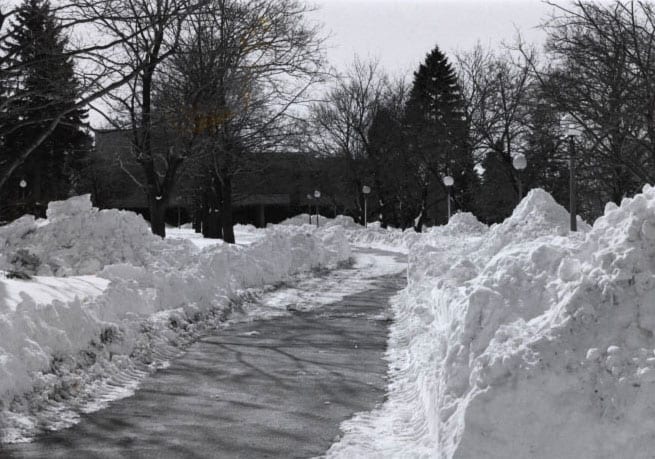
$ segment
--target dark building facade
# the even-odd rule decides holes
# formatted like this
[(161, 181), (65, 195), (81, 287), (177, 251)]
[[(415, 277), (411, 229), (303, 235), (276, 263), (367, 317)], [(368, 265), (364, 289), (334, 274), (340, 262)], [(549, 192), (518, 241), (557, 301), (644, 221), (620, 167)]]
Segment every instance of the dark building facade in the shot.
[[(316, 202), (307, 200), (307, 194), (313, 193), (325, 180), (320, 180), (324, 160), (299, 153), (260, 153), (253, 158), (256, 167), (237, 176), (234, 181), (233, 206), (234, 222), (264, 227), (268, 223), (276, 223), (299, 213), (307, 212), (310, 204), (314, 212)], [(137, 183), (145, 183), (145, 177), (134, 157), (129, 133), (121, 130), (98, 130), (95, 135), (95, 146), (90, 163), (88, 180), (94, 203), (99, 208), (116, 208), (136, 211), (148, 219), (148, 206), (145, 192)], [(173, 191), (167, 216), (167, 223), (174, 224), (190, 222), (195, 206), (194, 190), (198, 189), (197, 180), (182, 165), (176, 187)], [(321, 213), (331, 215), (337, 212), (337, 206), (327, 191), (319, 204)]]

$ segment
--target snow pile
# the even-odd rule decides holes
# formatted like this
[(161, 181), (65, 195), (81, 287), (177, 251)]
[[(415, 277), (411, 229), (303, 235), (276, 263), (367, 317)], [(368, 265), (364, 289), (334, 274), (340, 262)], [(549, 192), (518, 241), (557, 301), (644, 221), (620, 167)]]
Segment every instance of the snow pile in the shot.
[(33, 216), (28, 215), (0, 228), (0, 245), (3, 255), (0, 259), (0, 270), (12, 271), (21, 268), (15, 264), (22, 259), (18, 252), (38, 258), (38, 265), (35, 272), (30, 274), (62, 276), (94, 274), (107, 265), (119, 263), (127, 263), (138, 266), (145, 266), (163, 255), (168, 255), (169, 259), (161, 262), (173, 263), (175, 258), (191, 250), (191, 244), (185, 241), (165, 242), (160, 238), (153, 236), (146, 221), (133, 212), (114, 210), (99, 210), (91, 206), (90, 195), (83, 195), (64, 201), (52, 202), (47, 209), (47, 221), (35, 220)]
[(393, 251), (399, 251), (406, 252), (410, 246), (421, 238), (421, 233), (416, 233), (413, 229), (403, 230), (392, 228), (383, 228), (374, 226), (366, 229), (345, 231), (350, 243), (358, 246)]
[(432, 227), (427, 230), (427, 234), (438, 235), (445, 235), (443, 234), (454, 236), (461, 235), (478, 234), (486, 232), (489, 228), (488, 226), (480, 222), (471, 212), (458, 212), (452, 216), (446, 226), (438, 226)]
[[(301, 226), (306, 224), (309, 225), (310, 223), (310, 214), (300, 214), (293, 217), (291, 217), (277, 224), (283, 226)], [(311, 221), (315, 223), (315, 215), (311, 215)], [(268, 226), (275, 226), (274, 224), (268, 224)]]
[[(133, 213), (113, 210), (99, 211), (92, 207), (87, 196), (51, 204), (46, 222), (25, 217), (0, 229), (0, 245), (3, 255), (0, 276), (0, 407), (6, 415), (13, 398), (33, 388), (41, 390), (48, 385), (61, 385), (49, 370), (55, 366), (53, 362), (70, 361), (87, 356), (89, 345), (96, 356), (100, 344), (108, 346), (108, 358), (126, 359), (134, 353), (144, 328), (159, 327), (158, 333), (174, 341), (176, 335), (169, 328), (170, 324), (189, 324), (228, 309), (231, 301), (244, 289), (280, 282), (292, 274), (323, 266), (333, 266), (350, 258), (350, 250), (342, 228), (334, 227), (311, 233), (295, 227), (273, 228), (247, 246), (220, 244), (200, 249), (187, 240), (164, 240), (151, 234), (144, 220)], [(40, 275), (27, 280), (13, 279), (6, 275), (26, 269), (19, 260), (33, 260), (29, 257), (37, 258), (30, 268)], [(66, 392), (79, 385), (66, 383)], [(9, 428), (5, 425), (5, 439), (10, 438)], [(41, 275), (54, 273), (57, 277)]]
[(411, 248), (410, 286), (394, 300), (395, 317), (388, 354), (391, 364), (390, 398), (379, 410), (362, 414), (344, 424), (346, 436), (331, 448), (329, 457), (496, 457), (650, 457), (655, 446), (655, 337), (655, 189), (647, 186), (640, 195), (623, 201), (620, 207), (608, 206), (604, 216), (578, 234), (565, 234), (568, 213), (541, 190), (532, 190), (508, 220), (479, 235), (426, 237)]
[[(355, 222), (351, 216), (338, 215), (334, 218), (331, 218), (320, 215), (319, 218), (319, 227), (328, 227), (339, 226), (345, 229), (363, 229), (363, 227)], [(310, 225), (310, 216), (307, 214), (300, 214), (293, 217), (291, 217), (279, 223), (278, 225), (285, 226), (297, 226)], [(314, 213), (311, 217), (312, 225), (316, 226), (316, 216)], [(269, 226), (275, 226), (274, 224)]]
[(382, 228), (378, 222), (369, 223), (367, 229), (356, 223), (352, 217), (339, 215), (334, 218), (329, 218), (321, 216), (319, 222), (319, 227), (316, 226), (316, 216), (312, 214), (312, 225), (309, 224), (309, 218), (308, 214), (302, 214), (290, 218), (276, 225), (269, 225), (269, 227), (290, 226), (302, 227), (305, 231), (319, 231), (329, 228), (338, 227), (344, 230), (344, 235), (351, 244), (363, 247), (373, 248), (391, 251), (397, 251), (406, 252), (410, 246), (420, 238), (420, 235), (412, 229), (404, 231), (393, 228)]

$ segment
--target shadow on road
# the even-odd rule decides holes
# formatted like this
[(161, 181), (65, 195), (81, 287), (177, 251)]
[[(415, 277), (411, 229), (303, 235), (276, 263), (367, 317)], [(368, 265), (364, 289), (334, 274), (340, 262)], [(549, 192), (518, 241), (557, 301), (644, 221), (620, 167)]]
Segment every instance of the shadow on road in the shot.
[(322, 454), (339, 434), (338, 425), (357, 411), (369, 411), (384, 400), (386, 367), (384, 356), (387, 338), (389, 298), (404, 285), (402, 275), (378, 278), (374, 289), (346, 297), (341, 301), (310, 312), (299, 312), (269, 320), (239, 323), (221, 329), (191, 346), (183, 357), (173, 362), (170, 367), (146, 379), (134, 396), (112, 403), (107, 409), (83, 416), (81, 422), (72, 428), (42, 436), (32, 443), (0, 447), (0, 457), (131, 458), (204, 458), (309, 457)]

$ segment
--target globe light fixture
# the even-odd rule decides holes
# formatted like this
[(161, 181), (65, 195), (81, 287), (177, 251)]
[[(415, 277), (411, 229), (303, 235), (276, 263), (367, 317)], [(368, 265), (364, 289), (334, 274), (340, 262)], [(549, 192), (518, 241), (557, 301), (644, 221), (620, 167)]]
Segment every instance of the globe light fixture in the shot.
[(319, 203), (318, 201), (321, 196), (321, 192), (319, 190), (315, 190), (314, 193), (314, 197), (316, 200), (316, 221), (317, 229), (319, 226)]
[(27, 187), (27, 183), (26, 180), (22, 179), (19, 183), (20, 188), (25, 189)]
[(448, 175), (443, 178), (443, 183), (447, 188), (447, 209), (448, 221), (450, 220), (451, 216), (451, 188), (454, 184), (454, 178), (449, 175)]
[(521, 173), (527, 166), (527, 160), (525, 155), (519, 153), (513, 157), (512, 163), (514, 168), (518, 171), (518, 180), (517, 178), (518, 186), (518, 197), (519, 203), (523, 197), (523, 191)]
[(512, 163), (514, 168), (519, 171), (524, 170), (527, 166), (527, 160), (524, 154), (518, 154), (514, 156)]

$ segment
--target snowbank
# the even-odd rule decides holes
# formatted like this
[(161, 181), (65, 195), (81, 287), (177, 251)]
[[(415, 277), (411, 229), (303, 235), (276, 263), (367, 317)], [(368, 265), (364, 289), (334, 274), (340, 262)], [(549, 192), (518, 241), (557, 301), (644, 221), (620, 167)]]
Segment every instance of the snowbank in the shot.
[(21, 270), (20, 264), (26, 253), (39, 259), (34, 274), (46, 276), (61, 276), (95, 274), (105, 266), (118, 263), (127, 263), (138, 266), (147, 266), (161, 256), (169, 256), (169, 260), (161, 260), (162, 263), (173, 263), (176, 257), (192, 251), (191, 243), (185, 241), (165, 242), (160, 238), (153, 236), (145, 220), (133, 212), (114, 210), (99, 210), (92, 207), (89, 195), (83, 195), (64, 201), (50, 203), (47, 212), (48, 220), (36, 220), (30, 215), (24, 216), (10, 224), (0, 227), (0, 245), (2, 252), (0, 259), (0, 270)]
[[(268, 230), (247, 246), (220, 244), (201, 249), (185, 239), (164, 240), (151, 234), (144, 219), (130, 212), (92, 209), (88, 195), (50, 204), (45, 222), (26, 216), (0, 229), (0, 407), (6, 414), (15, 397), (48, 384), (55, 384), (51, 371), (54, 361), (77, 359), (88, 354), (89, 347), (93, 348), (94, 360), (98, 345), (108, 349), (108, 358), (118, 361), (133, 354), (145, 323), (162, 328), (158, 331), (173, 340), (170, 324), (190, 323), (217, 311), (226, 311), (230, 302), (240, 290), (278, 282), (293, 274), (321, 266), (331, 266), (350, 258), (349, 246), (341, 227), (327, 228), (317, 232), (307, 232), (301, 228), (281, 227)], [(14, 279), (14, 274), (37, 275), (28, 280)], [(78, 381), (65, 384), (67, 392), (80, 385)], [(12, 436), (5, 424), (5, 440)]]
[[(356, 223), (353, 218), (348, 216), (338, 215), (334, 218), (325, 217), (321, 215), (319, 218), (319, 227), (328, 227), (338, 226), (347, 229), (362, 229), (362, 226)], [(278, 225), (285, 226), (297, 226), (310, 225), (310, 216), (307, 214), (300, 214), (287, 219), (279, 223)], [(316, 225), (316, 215), (311, 215), (311, 224)]]
[[(379, 222), (373, 222), (369, 223), (367, 229), (356, 223), (353, 218), (348, 216), (339, 215), (334, 218), (320, 217), (319, 226), (318, 228), (322, 229), (336, 227), (342, 228), (349, 242), (353, 245), (390, 251), (406, 253), (411, 245), (420, 239), (420, 234), (411, 229), (403, 231), (395, 228), (382, 228)], [(316, 225), (315, 215), (312, 215), (312, 225), (309, 224), (309, 214), (302, 214), (290, 218), (276, 225), (269, 225), (269, 227), (280, 226), (290, 226), (301, 227), (307, 231), (313, 231), (317, 228)], [(478, 224), (486, 228), (486, 226), (478, 222)]]
[(458, 237), (437, 228), (410, 247), (410, 286), (394, 300), (395, 317), (388, 352), (391, 379), (389, 400), (378, 410), (362, 414), (344, 424), (345, 436), (330, 449), (329, 457), (484, 457), (495, 458), (518, 457), (650, 457), (655, 446), (655, 294), (655, 188), (645, 187), (642, 194), (623, 201), (620, 207), (610, 205), (591, 228), (581, 223), (577, 234), (567, 234), (568, 213), (541, 190), (532, 190), (508, 220), (487, 230)]

